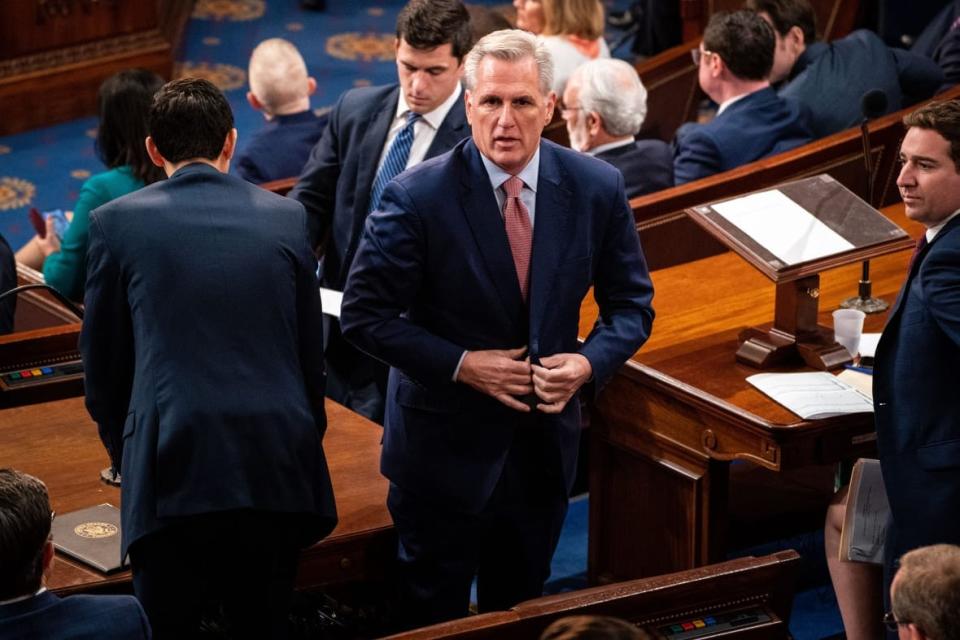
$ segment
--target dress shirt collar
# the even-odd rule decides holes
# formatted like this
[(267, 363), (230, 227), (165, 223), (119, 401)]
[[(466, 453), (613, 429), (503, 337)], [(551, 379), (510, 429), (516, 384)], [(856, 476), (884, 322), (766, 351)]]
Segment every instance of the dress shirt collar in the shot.
[[(421, 114), (421, 120), (429, 124), (433, 130), (438, 130), (452, 107), (462, 94), (462, 84), (458, 82), (455, 89), (451, 92), (450, 96), (434, 110), (425, 114)], [(402, 118), (410, 109), (406, 102), (404, 92), (401, 86), (399, 94), (395, 119)]]
[(635, 143), (635, 140), (631, 135), (622, 139), (596, 146), (586, 151), (586, 153), (592, 156), (595, 156), (606, 151), (630, 145)]
[(732, 97), (720, 104), (716, 115), (719, 116), (727, 109), (735, 103), (750, 95), (755, 92), (749, 92), (736, 96)]
[(32, 594), (21, 596), (7, 600), (0, 601), (0, 606), (8, 605), (17, 603), (25, 601), (38, 596), (42, 594), (47, 591), (47, 587), (42, 586), (39, 590)]
[[(523, 182), (523, 184), (536, 194), (539, 172), (540, 149), (539, 145), (534, 155), (528, 163), (517, 175)], [(511, 175), (505, 171), (481, 153), (480, 157), (486, 169), (493, 189), (496, 192)]]
[(925, 231), (927, 242), (931, 243), (937, 235), (947, 224), (949, 222), (960, 213), (960, 209), (959, 209), (951, 214), (939, 224), (929, 228)]

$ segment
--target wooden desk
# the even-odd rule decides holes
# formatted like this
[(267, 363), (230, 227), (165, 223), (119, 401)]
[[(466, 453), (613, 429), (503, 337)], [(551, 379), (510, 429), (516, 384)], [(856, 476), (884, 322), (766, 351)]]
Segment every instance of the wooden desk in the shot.
[[(744, 378), (759, 371), (734, 360), (739, 329), (773, 321), (775, 287), (770, 281), (732, 252), (653, 272), (655, 318), (651, 339), (617, 374), (591, 410), (589, 576), (591, 581), (608, 582), (668, 573), (724, 559), (730, 461), (742, 459), (776, 472), (873, 452), (875, 437), (872, 413), (812, 421), (802, 420), (749, 385)], [(860, 267), (859, 263), (821, 274), (820, 324), (832, 326), (830, 314), (842, 300), (855, 294)], [(904, 251), (872, 261), (873, 294), (893, 302), (904, 277), (910, 252)], [(921, 227), (905, 219), (900, 204), (884, 212), (916, 238)], [(597, 312), (592, 296), (585, 300), (581, 315), (581, 335), (587, 335)], [(865, 331), (881, 331), (884, 316), (868, 316)]]
[[(339, 523), (331, 535), (302, 554), (298, 582), (300, 588), (327, 586), (381, 578), (395, 553), (395, 537), (386, 505), (387, 480), (378, 471), (381, 427), (329, 400), (327, 410), (329, 428), (323, 441), (338, 507)], [(99, 473), (109, 462), (94, 425), (85, 411), (82, 397), (73, 398), (0, 410), (0, 467), (10, 466), (41, 478), (48, 486), (53, 510), (63, 513), (105, 502), (120, 506), (120, 490), (100, 482)], [(130, 571), (125, 571), (107, 576), (57, 554), (50, 587), (63, 594), (79, 592), (130, 591)]]

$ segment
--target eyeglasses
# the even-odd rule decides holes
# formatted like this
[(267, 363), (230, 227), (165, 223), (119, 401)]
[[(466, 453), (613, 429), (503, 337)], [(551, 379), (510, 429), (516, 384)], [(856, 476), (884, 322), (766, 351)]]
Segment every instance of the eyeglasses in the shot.
[(909, 621), (896, 618), (894, 612), (886, 612), (883, 617), (883, 623), (888, 630), (893, 631), (897, 631), (899, 626), (902, 625), (909, 624)]
[(714, 52), (697, 47), (690, 50), (693, 62), (695, 66), (699, 67), (702, 59), (706, 56), (711, 55), (718, 55)]

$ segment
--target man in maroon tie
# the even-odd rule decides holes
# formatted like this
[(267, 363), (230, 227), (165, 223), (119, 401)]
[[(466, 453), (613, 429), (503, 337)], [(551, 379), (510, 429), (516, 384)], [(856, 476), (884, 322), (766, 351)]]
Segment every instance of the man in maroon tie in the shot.
[[(346, 284), (341, 320), (346, 339), (391, 365), (381, 469), (391, 482), (388, 503), (398, 534), (399, 590), (409, 626), (467, 615), (472, 577), (477, 576), (480, 611), (503, 609), (541, 594), (565, 514), (576, 465), (580, 426), (580, 389), (594, 394), (648, 337), (653, 322), (652, 289), (620, 172), (603, 162), (541, 140), (541, 132), (553, 115), (552, 61), (535, 36), (507, 29), (484, 37), (465, 59), (465, 105), (473, 136), (447, 153), (399, 176), (385, 187), (379, 208), (370, 215)], [(580, 303), (593, 284), (601, 318), (582, 345), (577, 340)]]

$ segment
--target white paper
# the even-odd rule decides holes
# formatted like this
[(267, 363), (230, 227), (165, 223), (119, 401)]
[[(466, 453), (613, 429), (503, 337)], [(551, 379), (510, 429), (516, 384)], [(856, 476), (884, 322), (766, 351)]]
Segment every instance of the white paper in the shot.
[(323, 313), (335, 317), (339, 319), (341, 310), (343, 293), (335, 290), (320, 287), (319, 289)]
[(745, 379), (751, 384), (780, 404), (804, 419), (814, 419), (847, 414), (873, 412), (873, 403), (871, 399), (850, 385), (827, 372), (810, 372), (812, 373), (756, 374)]
[(872, 400), (872, 393), (873, 375), (850, 369), (845, 369), (838, 374), (837, 378), (855, 388)]
[(861, 357), (875, 357), (875, 353), (881, 334), (882, 333), (863, 333), (860, 340), (859, 349)]
[(711, 206), (715, 211), (777, 257), (788, 266), (853, 249), (854, 245), (831, 229), (795, 202), (778, 190), (770, 190), (738, 198)]

